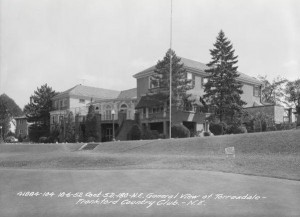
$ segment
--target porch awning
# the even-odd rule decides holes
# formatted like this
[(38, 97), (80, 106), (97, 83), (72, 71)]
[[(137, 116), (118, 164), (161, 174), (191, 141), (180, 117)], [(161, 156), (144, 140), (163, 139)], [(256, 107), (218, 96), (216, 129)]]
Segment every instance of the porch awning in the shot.
[(157, 93), (159, 94), (148, 95), (142, 96), (135, 108), (138, 109), (149, 107), (152, 107), (164, 105), (164, 103), (168, 102), (169, 96), (167, 94)]

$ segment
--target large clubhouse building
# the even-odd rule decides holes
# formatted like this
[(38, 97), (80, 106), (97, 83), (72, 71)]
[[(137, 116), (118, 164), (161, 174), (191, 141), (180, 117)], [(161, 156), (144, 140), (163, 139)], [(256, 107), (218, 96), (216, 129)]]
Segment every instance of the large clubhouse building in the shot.
[[(139, 112), (142, 124), (149, 126), (151, 130), (157, 130), (159, 133), (168, 134), (169, 119), (168, 108), (168, 104), (167, 106), (168, 99), (161, 99), (155, 95), (151, 96), (151, 93), (154, 92), (157, 87), (152, 83), (155, 65), (132, 76), (137, 79), (137, 93), (138, 103), (136, 108)], [(172, 124), (183, 124), (190, 130), (193, 136), (197, 132), (204, 130), (204, 131), (208, 131), (208, 124), (206, 120), (208, 114), (200, 111), (196, 108), (202, 106), (200, 98), (204, 95), (204, 84), (207, 80), (207, 73), (204, 71), (209, 68), (204, 64), (196, 61), (180, 57), (182, 63), (186, 69), (187, 73), (187, 78), (192, 80), (193, 85), (193, 89), (189, 90), (189, 93), (192, 94), (192, 98), (195, 99), (195, 103), (190, 110), (183, 111), (179, 111), (175, 109), (172, 109)], [(240, 73), (239, 81), (243, 83), (243, 93), (241, 98), (247, 103), (245, 107), (260, 106), (262, 105), (261, 98), (262, 83), (257, 79), (244, 74)]]
[[(83, 122), (88, 111), (88, 106), (93, 104), (97, 113), (101, 115), (101, 133), (102, 141), (109, 141), (113, 139), (113, 127), (118, 133), (115, 139), (122, 140), (126, 140), (127, 133), (135, 122), (136, 117), (139, 117), (139, 121), (142, 126), (147, 127), (163, 135), (168, 136), (169, 119), (168, 99), (159, 97), (152, 94), (157, 87), (151, 81), (156, 66), (152, 66), (132, 76), (138, 81), (136, 88), (120, 91), (78, 85), (57, 95), (52, 99), (54, 110), (50, 112), (50, 117), (51, 129), (54, 129), (55, 125), (61, 123), (61, 119), (71, 111), (79, 120), (79, 122)], [(172, 124), (183, 124), (191, 131), (191, 135), (195, 135), (198, 131), (208, 131), (208, 124), (207, 117), (210, 115), (208, 111), (201, 110), (202, 105), (202, 97), (204, 93), (204, 84), (207, 80), (207, 73), (204, 71), (209, 68), (204, 64), (199, 62), (181, 57), (181, 62), (187, 70), (187, 78), (192, 80), (193, 85), (193, 89), (189, 90), (195, 102), (189, 110), (177, 110), (172, 108)], [(275, 122), (292, 121), (291, 116), (284, 117), (284, 107), (278, 109), (274, 104), (272, 108), (264, 106), (261, 101), (261, 92), (264, 85), (257, 79), (249, 76), (241, 72), (238, 80), (243, 83), (241, 99), (246, 102), (245, 109), (252, 111), (259, 111), (263, 110), (268, 111), (274, 111)]]

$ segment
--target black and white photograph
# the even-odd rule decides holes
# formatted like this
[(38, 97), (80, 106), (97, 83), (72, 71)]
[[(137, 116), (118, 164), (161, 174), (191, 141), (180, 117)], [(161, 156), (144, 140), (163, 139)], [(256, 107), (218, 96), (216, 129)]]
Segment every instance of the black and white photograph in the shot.
[(300, 217), (300, 0), (0, 0), (0, 217), (222, 217)]

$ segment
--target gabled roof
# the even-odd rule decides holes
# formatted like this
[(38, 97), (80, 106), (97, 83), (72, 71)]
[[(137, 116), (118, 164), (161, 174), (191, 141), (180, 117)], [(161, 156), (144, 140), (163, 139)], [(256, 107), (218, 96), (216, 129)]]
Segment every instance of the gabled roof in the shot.
[(93, 87), (81, 85), (77, 85), (65, 91), (60, 93), (53, 97), (53, 99), (59, 98), (61, 96), (65, 95), (69, 96), (86, 97), (96, 99), (101, 99), (116, 98), (120, 93), (120, 91), (106, 89)]
[[(181, 57), (178, 58), (181, 58), (181, 62), (179, 63), (183, 63), (186, 68), (191, 70), (196, 73), (203, 75), (204, 75), (206, 74), (205, 70), (209, 69), (209, 68), (206, 64), (193, 60)], [(238, 79), (239, 81), (254, 84), (261, 85), (262, 83), (262, 82), (255, 78), (247, 75), (243, 73), (239, 72), (240, 76)], [(153, 73), (154, 73), (155, 67), (155, 65), (142, 71), (132, 76), (135, 78), (139, 78), (147, 76)]]
[(125, 90), (120, 92), (119, 96), (116, 98), (121, 99), (133, 99), (137, 98), (137, 88), (133, 88), (131, 89)]

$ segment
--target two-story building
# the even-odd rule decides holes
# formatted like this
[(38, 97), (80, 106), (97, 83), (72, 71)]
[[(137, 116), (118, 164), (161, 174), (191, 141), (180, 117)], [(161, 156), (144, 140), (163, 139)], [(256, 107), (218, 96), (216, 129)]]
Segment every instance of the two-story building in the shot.
[[(117, 140), (127, 140), (127, 134), (131, 128), (134, 123), (135, 117), (135, 108), (137, 101), (137, 93), (136, 88), (127, 90), (121, 91), (119, 95), (115, 98), (108, 99), (96, 100), (92, 103), (94, 106), (97, 113), (101, 114), (101, 129), (102, 141), (111, 141), (114, 135)], [(115, 133), (115, 135), (112, 134)]]
[(126, 140), (128, 128), (130, 129), (135, 117), (135, 108), (137, 96), (136, 88), (122, 91), (111, 90), (81, 85), (77, 85), (57, 95), (52, 98), (52, 102), (54, 110), (50, 112), (50, 126), (51, 132), (57, 126), (63, 127), (63, 122), (62, 122), (69, 112), (73, 113), (74, 120), (72, 121), (76, 122), (75, 118), (78, 118), (77, 122), (78, 126), (77, 127), (81, 129), (82, 125), (84, 125), (85, 119), (88, 112), (88, 107), (92, 104), (95, 108), (95, 113), (100, 114), (101, 138), (102, 141), (109, 141), (113, 139), (113, 125), (115, 132), (114, 136), (122, 140)]
[(59, 124), (61, 119), (69, 112), (71, 111), (74, 116), (78, 114), (84, 118), (88, 112), (88, 105), (92, 102), (98, 100), (108, 99), (115, 98), (120, 94), (120, 91), (106, 89), (86, 86), (82, 85), (77, 85), (65, 91), (58, 94), (52, 98), (52, 105), (54, 110), (50, 112), (50, 129), (53, 130), (56, 124)]
[[(155, 65), (132, 76), (137, 79), (137, 95), (138, 103), (136, 107), (139, 111), (142, 124), (149, 126), (153, 130), (157, 130), (159, 133), (168, 134), (169, 121), (168, 106), (168, 99), (161, 98), (156, 94), (149, 94), (153, 89), (157, 88), (152, 81), (155, 68)], [(204, 94), (204, 85), (207, 81), (207, 73), (204, 71), (209, 68), (204, 64), (196, 61), (180, 57), (183, 64), (187, 71), (187, 79), (191, 79), (193, 84), (193, 89), (189, 90), (189, 92), (195, 100), (194, 108), (198, 105), (201, 105), (201, 98)], [(180, 123), (186, 126), (193, 133), (203, 130), (208, 130), (208, 125), (206, 120), (207, 114), (197, 112), (193, 107), (190, 111), (180, 111), (172, 108), (172, 124)], [(247, 103), (245, 107), (251, 107), (257, 105), (261, 105), (261, 98), (262, 82), (241, 72), (238, 80), (243, 83), (241, 99)]]

